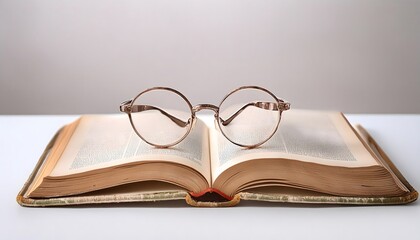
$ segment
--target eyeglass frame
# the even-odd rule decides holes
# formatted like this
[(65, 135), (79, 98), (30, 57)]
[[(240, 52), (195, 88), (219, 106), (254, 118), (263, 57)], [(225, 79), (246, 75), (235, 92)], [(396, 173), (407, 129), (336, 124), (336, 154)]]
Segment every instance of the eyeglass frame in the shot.
[[(233, 90), (224, 97), (218, 106), (211, 104), (200, 104), (193, 106), (187, 98), (180, 92), (172, 88), (166, 87), (157, 87), (149, 88), (141, 92), (135, 97), (132, 99), (124, 101), (119, 105), (120, 112), (128, 114), (131, 126), (136, 133), (142, 140), (148, 144), (158, 148), (166, 148), (174, 146), (183, 141), (191, 131), (196, 120), (196, 113), (202, 110), (210, 110), (214, 112), (215, 121), (216, 121), (222, 135), (232, 143), (238, 146), (246, 148), (255, 148), (267, 142), (277, 132), (281, 119), (282, 112), (290, 109), (290, 103), (276, 96), (268, 90), (262, 87), (256, 86), (243, 86)], [(279, 112), (279, 118), (274, 130), (268, 138), (256, 144), (250, 145), (246, 145), (238, 143), (232, 140), (224, 133), (220, 124), (224, 125), (224, 126), (228, 124), (250, 104), (268, 110), (274, 110)], [(131, 114), (151, 109), (160, 111), (163, 114), (168, 117), (180, 127), (189, 127), (185, 134), (177, 141), (173, 143), (161, 145), (152, 143), (146, 140), (138, 131), (133, 121)], [(181, 97), (188, 105), (191, 115), (187, 122), (185, 122), (156, 107), (148, 105), (133, 105), (140, 96), (146, 93), (155, 90), (164, 90), (172, 92)], [(260, 102), (248, 103), (242, 107), (226, 120), (221, 119), (219, 116), (219, 111), (220, 107), (228, 97), (237, 92), (246, 89), (255, 89), (260, 90), (268, 94), (276, 100), (276, 103), (270, 102)], [(180, 124), (185, 124), (185, 126), (181, 126)], [(222, 123), (228, 121), (227, 124)]]

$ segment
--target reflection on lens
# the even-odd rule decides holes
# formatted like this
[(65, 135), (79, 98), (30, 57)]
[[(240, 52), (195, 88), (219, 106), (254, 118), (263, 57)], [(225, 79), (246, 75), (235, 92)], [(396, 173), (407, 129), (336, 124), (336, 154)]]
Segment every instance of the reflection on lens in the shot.
[(142, 139), (151, 144), (164, 147), (173, 145), (177, 143), (187, 135), (191, 127), (192, 117), (191, 105), (180, 95), (174, 91), (161, 89), (156, 89), (144, 92), (137, 97), (133, 102), (131, 117), (135, 129)]
[(220, 129), (225, 136), (231, 141), (241, 146), (250, 147), (261, 144), (268, 140), (275, 132), (280, 121), (280, 112), (278, 109), (278, 103), (276, 98), (269, 93), (263, 90), (251, 88), (244, 88), (230, 94), (220, 105), (219, 110), (219, 116), (218, 120)]

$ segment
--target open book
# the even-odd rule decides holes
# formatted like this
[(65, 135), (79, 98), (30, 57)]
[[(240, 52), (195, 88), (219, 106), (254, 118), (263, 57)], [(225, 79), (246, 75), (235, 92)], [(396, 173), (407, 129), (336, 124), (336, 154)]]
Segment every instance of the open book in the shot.
[(198, 119), (186, 139), (177, 145), (169, 148), (157, 148), (144, 143), (135, 133), (125, 115), (87, 115), (64, 127), (60, 132), (19, 196), (18, 200), (22, 205), (37, 206), (93, 203), (100, 195), (105, 202), (133, 201), (150, 200), (167, 200), (187, 197), (190, 203), (208, 202), (227, 202), (241, 198), (272, 201), (281, 200), (281, 196), (313, 196), (324, 196), (315, 202), (328, 202), (328, 196), (332, 199), (363, 199), (349, 202), (362, 204), (369, 200), (376, 204), (386, 203), (383, 199), (395, 199), (387, 203), (407, 203), (417, 199), (417, 193), (403, 178), (391, 163), (387, 162), (378, 154), (378, 150), (371, 147), (366, 139), (356, 132), (341, 113), (301, 110), (291, 110), (284, 114), (278, 131), (270, 140), (258, 148), (246, 149), (236, 146), (223, 137), (210, 116)]

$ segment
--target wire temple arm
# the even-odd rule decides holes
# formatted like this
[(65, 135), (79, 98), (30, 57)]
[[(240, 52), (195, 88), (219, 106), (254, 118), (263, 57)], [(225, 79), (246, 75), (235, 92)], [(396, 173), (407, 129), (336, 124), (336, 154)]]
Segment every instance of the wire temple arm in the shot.
[(283, 100), (279, 100), (278, 105), (277, 103), (269, 102), (252, 102), (247, 104), (242, 107), (228, 118), (229, 119), (224, 120), (220, 118), (222, 125), (225, 126), (227, 125), (233, 120), (243, 111), (248, 107), (252, 106), (267, 110), (276, 111), (284, 111), (290, 109), (290, 103), (284, 102)]
[(120, 106), (120, 110), (121, 112), (130, 113), (141, 112), (151, 110), (156, 110), (158, 111), (167, 117), (180, 127), (186, 127), (190, 123), (190, 119), (186, 122), (176, 117), (161, 109), (160, 108), (149, 105), (131, 105), (132, 100), (128, 100), (130, 101), (123, 102)]

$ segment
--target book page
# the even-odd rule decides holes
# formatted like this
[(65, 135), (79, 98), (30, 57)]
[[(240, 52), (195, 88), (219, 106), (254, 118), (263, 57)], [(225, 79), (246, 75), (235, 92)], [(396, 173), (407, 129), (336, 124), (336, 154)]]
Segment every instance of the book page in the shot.
[(59, 176), (73, 174), (101, 168), (110, 167), (131, 162), (165, 161), (182, 164), (197, 170), (210, 182), (210, 168), (208, 134), (208, 130), (201, 120), (196, 121), (190, 133), (181, 143), (169, 148), (156, 148), (144, 142), (134, 131), (126, 115), (98, 115), (84, 116), (81, 120), (57, 164), (50, 175), (53, 176)]
[(328, 112), (301, 110), (291, 110), (283, 113), (279, 128), (273, 137), (268, 141), (259, 147), (252, 149), (248, 149), (237, 146), (228, 141), (214, 124), (210, 130), (212, 167), (213, 181), (222, 172), (228, 168), (241, 162), (254, 159), (292, 159), (334, 166), (355, 167), (378, 165), (378, 163), (372, 155), (364, 146), (355, 134), (342, 115), (337, 112)]

